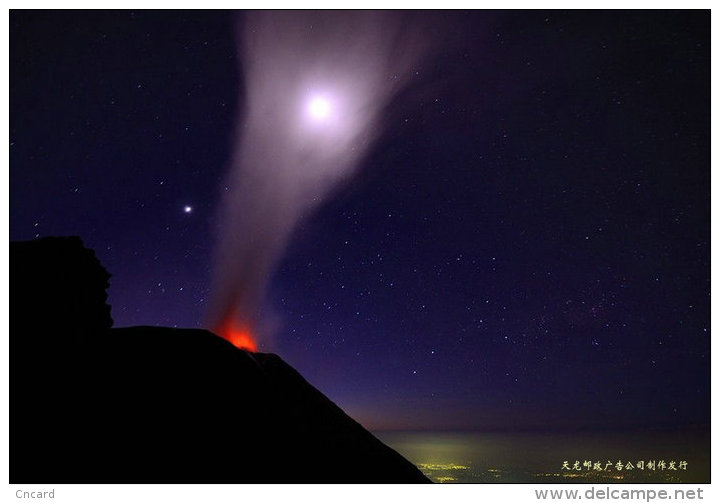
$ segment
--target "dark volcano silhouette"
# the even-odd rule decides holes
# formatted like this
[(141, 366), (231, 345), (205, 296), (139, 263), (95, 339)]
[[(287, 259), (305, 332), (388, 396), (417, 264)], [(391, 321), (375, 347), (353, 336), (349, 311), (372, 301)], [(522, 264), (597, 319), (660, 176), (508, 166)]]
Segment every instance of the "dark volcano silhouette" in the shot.
[(416, 467), (382, 443), (306, 381), (277, 355), (242, 351), (209, 331), (146, 327), (113, 329), (109, 308), (105, 303), (109, 276), (91, 250), (86, 249), (78, 237), (10, 243), (10, 483), (400, 483), (430, 482)]

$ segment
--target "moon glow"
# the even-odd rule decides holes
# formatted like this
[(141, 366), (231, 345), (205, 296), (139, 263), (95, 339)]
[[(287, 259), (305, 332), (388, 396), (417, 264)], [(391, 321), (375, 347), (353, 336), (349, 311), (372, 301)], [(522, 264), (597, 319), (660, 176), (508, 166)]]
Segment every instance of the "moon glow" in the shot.
[(331, 104), (326, 98), (317, 96), (312, 98), (309, 102), (307, 109), (310, 117), (318, 121), (322, 121), (328, 118), (331, 112)]

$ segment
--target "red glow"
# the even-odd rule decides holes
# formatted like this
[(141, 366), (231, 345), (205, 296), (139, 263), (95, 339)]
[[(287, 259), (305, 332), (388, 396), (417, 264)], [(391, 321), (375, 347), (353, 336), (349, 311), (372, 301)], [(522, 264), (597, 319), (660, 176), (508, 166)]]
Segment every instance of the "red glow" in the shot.
[(249, 327), (240, 324), (233, 319), (229, 319), (222, 324), (216, 332), (219, 335), (227, 340), (239, 349), (255, 352), (257, 351), (257, 342)]

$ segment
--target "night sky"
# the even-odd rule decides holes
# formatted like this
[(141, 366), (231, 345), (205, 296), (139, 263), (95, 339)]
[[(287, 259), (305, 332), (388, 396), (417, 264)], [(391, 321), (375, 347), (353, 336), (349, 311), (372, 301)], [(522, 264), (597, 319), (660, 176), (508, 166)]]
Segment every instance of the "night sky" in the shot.
[[(374, 429), (641, 428), (709, 424), (710, 409), (710, 11), (512, 11), (423, 13), (448, 32), (435, 58), (418, 66), (408, 90), (392, 104), (384, 120), (385, 132), (361, 163), (359, 173), (298, 227), (269, 285), (263, 310), (274, 335), (260, 349), (276, 352), (363, 425)], [(11, 11), (10, 20), (10, 240), (56, 235), (80, 235), (113, 275), (109, 292), (115, 326), (144, 325), (202, 327), (210, 290), (219, 201), (232, 149), (231, 140), (242, 98), (234, 13), (222, 11)]]

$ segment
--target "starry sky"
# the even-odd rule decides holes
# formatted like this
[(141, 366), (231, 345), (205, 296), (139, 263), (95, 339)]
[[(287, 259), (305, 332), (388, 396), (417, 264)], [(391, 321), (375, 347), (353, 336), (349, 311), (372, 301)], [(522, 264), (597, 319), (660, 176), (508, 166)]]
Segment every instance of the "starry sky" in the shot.
[[(301, 221), (270, 283), (264, 304), (275, 335), (262, 349), (276, 352), (361, 423), (372, 429), (600, 429), (670, 427), (709, 424), (710, 408), (710, 11), (429, 11), (421, 15), (449, 29), (441, 52), (417, 68), (408, 91), (386, 116), (385, 132), (360, 164), (359, 173), (311, 216)], [(202, 326), (208, 303), (219, 200), (232, 149), (231, 138), (241, 100), (242, 65), (236, 48), (237, 13), (222, 11), (12, 11), (10, 15), (10, 239), (21, 240), (53, 235), (80, 235), (113, 275), (109, 293), (115, 325)]]

